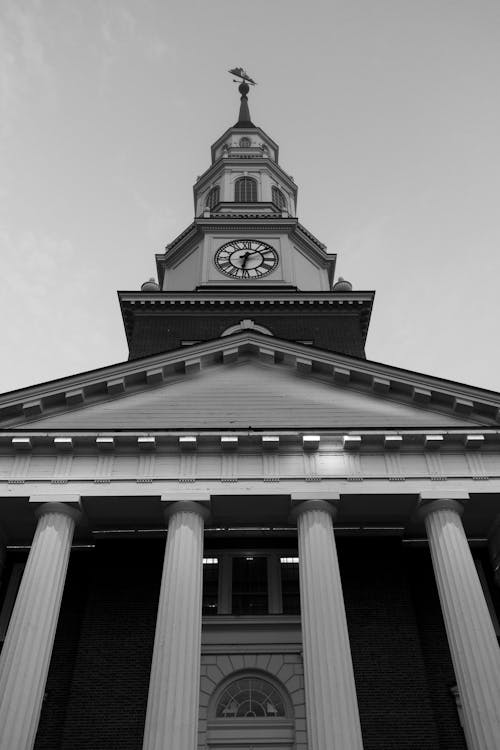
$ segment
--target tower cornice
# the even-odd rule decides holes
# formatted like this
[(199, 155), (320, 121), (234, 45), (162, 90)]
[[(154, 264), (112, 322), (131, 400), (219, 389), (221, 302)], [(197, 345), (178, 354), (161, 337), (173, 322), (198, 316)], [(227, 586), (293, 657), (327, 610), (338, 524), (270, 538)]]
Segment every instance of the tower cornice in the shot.
[(232, 314), (253, 315), (264, 309), (274, 311), (280, 315), (296, 311), (305, 312), (329, 313), (334, 310), (340, 313), (355, 313), (359, 315), (362, 340), (365, 342), (369, 326), (375, 293), (371, 291), (341, 292), (301, 292), (297, 290), (273, 288), (263, 289), (228, 288), (224, 289), (200, 289), (195, 291), (175, 292), (154, 292), (122, 291), (118, 292), (119, 301), (128, 343), (132, 341), (133, 330), (136, 314), (165, 314), (165, 312), (189, 313), (198, 312), (212, 315), (226, 311)]
[(246, 214), (229, 216), (225, 214), (198, 217), (176, 238), (166, 248), (164, 253), (155, 254), (159, 285), (163, 286), (165, 272), (170, 265), (174, 264), (185, 254), (189, 253), (199, 240), (208, 232), (234, 232), (236, 236), (242, 233), (266, 231), (285, 233), (301, 247), (303, 251), (327, 270), (330, 286), (333, 282), (336, 259), (336, 254), (327, 252), (325, 246), (293, 217), (278, 217), (275, 213), (250, 215)]
[(275, 153), (276, 157), (276, 162), (278, 162), (279, 152), (279, 145), (259, 127), (237, 128), (233, 126), (227, 129), (211, 146), (211, 152), (212, 162), (214, 162), (217, 148), (233, 134), (240, 136), (243, 136), (247, 133), (260, 136), (266, 142), (271, 146)]
[(254, 156), (247, 158), (230, 156), (225, 158), (222, 157), (213, 162), (202, 175), (199, 176), (193, 187), (194, 192), (202, 190), (218, 177), (224, 169), (230, 167), (244, 170), (248, 167), (267, 169), (279, 180), (292, 192), (296, 199), (298, 188), (295, 182), (291, 176), (285, 172), (279, 164), (271, 159), (260, 156)]
[[(183, 244), (190, 239), (195, 237), (198, 229), (206, 228), (238, 231), (244, 229), (245, 231), (258, 230), (264, 227), (268, 230), (282, 230), (287, 227), (291, 229), (296, 229), (298, 233), (303, 235), (320, 250), (325, 251), (326, 247), (294, 217), (279, 217), (275, 214), (257, 214), (251, 215), (245, 213), (232, 215), (222, 214), (211, 214), (210, 216), (196, 217), (193, 222), (170, 243), (166, 247), (165, 253), (156, 255), (156, 259), (168, 257), (175, 252), (181, 243)], [(337, 256), (325, 252), (325, 256), (332, 258)]]

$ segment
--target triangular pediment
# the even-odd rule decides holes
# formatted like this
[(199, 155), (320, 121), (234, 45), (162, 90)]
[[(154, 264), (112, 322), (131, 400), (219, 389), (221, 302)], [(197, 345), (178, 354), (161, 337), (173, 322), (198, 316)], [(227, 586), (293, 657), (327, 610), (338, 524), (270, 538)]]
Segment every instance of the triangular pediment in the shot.
[(218, 340), (68, 378), (6, 395), (0, 399), (0, 425), (5, 428), (65, 430), (248, 429), (435, 429), (495, 426), (500, 404), (500, 395), (362, 360), (287, 342), (253, 332), (241, 332)]
[(286, 365), (261, 362), (253, 356), (243, 360), (228, 364), (220, 364), (194, 374), (180, 376), (152, 389), (118, 397), (103, 403), (92, 405), (42, 419), (39, 425), (51, 429), (83, 429), (102, 430), (119, 429), (142, 430), (179, 429), (307, 429), (434, 428), (457, 427), (464, 424), (464, 420), (425, 409), (388, 400), (379, 396), (352, 391), (304, 374)]

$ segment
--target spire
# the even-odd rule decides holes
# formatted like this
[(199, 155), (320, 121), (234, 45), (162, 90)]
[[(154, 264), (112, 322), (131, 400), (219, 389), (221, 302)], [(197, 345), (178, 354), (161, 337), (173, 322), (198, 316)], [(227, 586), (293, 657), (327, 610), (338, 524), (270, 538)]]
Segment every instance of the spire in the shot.
[(237, 128), (255, 128), (255, 125), (251, 122), (247, 95), (249, 91), (249, 86), (246, 82), (242, 82), (239, 86), (238, 89), (241, 95), (241, 101), (240, 105), (239, 118), (237, 122), (234, 127)]

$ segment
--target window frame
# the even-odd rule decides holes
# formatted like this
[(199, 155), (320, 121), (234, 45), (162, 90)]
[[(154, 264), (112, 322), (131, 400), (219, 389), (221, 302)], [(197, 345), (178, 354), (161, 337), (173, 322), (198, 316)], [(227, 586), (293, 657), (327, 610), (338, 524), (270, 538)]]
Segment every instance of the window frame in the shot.
[[(209, 210), (213, 210), (218, 203), (220, 203), (220, 185), (215, 185), (211, 187), (206, 196), (205, 205)], [(213, 196), (217, 196), (214, 201)]]
[(277, 207), (281, 211), (288, 210), (288, 204), (287, 197), (280, 188), (275, 185), (273, 185), (271, 189), (271, 193), (272, 201)]
[[(234, 183), (234, 202), (239, 203), (254, 203), (258, 202), (258, 182), (256, 178), (248, 175), (244, 175), (237, 178)], [(240, 186), (244, 184), (249, 186), (243, 189), (243, 196), (241, 193)], [(252, 195), (249, 198), (248, 194), (250, 187)]]
[[(217, 613), (213, 615), (204, 615), (204, 617), (232, 616), (237, 617), (267, 617), (271, 615), (282, 615), (288, 617), (300, 617), (300, 613), (284, 615), (281, 580), (281, 558), (288, 557), (298, 558), (297, 550), (292, 548), (279, 549), (267, 548), (214, 548), (204, 552), (204, 558), (217, 558), (219, 571)], [(232, 581), (233, 561), (234, 557), (265, 557), (267, 561), (267, 589), (268, 609), (267, 613), (259, 615), (232, 615)]]

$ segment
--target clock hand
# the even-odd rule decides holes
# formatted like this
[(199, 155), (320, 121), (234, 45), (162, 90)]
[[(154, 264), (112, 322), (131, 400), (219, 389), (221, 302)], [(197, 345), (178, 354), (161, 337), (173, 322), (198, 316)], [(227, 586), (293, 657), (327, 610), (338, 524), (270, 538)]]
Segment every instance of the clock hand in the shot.
[(248, 259), (248, 256), (252, 254), (252, 253), (247, 251), (243, 256), (240, 257), (244, 260), (243, 261), (241, 267), (244, 270)]

